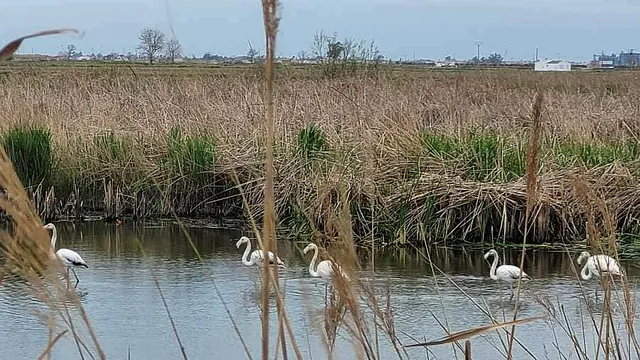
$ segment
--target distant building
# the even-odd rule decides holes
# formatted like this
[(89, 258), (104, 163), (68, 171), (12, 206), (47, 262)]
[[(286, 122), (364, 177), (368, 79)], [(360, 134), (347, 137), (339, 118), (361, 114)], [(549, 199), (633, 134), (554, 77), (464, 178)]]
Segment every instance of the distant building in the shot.
[(540, 60), (535, 62), (534, 69), (536, 71), (571, 71), (571, 65), (568, 61), (562, 60)]
[(613, 69), (617, 64), (618, 59), (615, 54), (608, 55), (603, 53), (599, 54), (594, 54), (593, 60), (590, 65), (591, 67), (596, 68), (609, 69)]
[(633, 52), (633, 50), (631, 50), (627, 53), (623, 52), (622, 51), (618, 57), (618, 60), (616, 65), (623, 67), (635, 67), (640, 66), (640, 53)]
[(603, 53), (599, 54), (594, 54), (593, 62), (590, 64), (595, 68), (608, 68), (621, 67), (623, 68), (636, 67), (640, 66), (640, 53), (634, 52), (632, 48), (627, 52), (622, 52), (618, 55), (614, 54), (608, 55)]

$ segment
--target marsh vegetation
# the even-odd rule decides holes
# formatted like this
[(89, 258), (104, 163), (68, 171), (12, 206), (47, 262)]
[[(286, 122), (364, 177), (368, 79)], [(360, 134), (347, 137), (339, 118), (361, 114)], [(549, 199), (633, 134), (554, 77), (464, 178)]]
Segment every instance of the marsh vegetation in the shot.
[[(583, 204), (571, 184), (579, 176), (606, 198), (616, 218), (618, 232), (637, 234), (638, 205), (636, 183), (639, 155), (637, 113), (639, 98), (635, 72), (597, 73), (586, 72), (546, 77), (522, 69), (469, 72), (395, 70), (370, 76), (325, 77), (320, 70), (276, 68), (274, 142), (276, 211), (283, 234), (309, 236), (315, 227), (325, 230), (328, 209), (338, 206), (338, 189), (343, 186), (352, 214), (357, 239), (373, 232), (387, 243), (413, 243), (508, 242), (522, 242), (526, 135), (535, 88), (547, 88), (547, 109), (543, 114), (539, 169), (540, 204), (532, 239), (536, 243), (581, 240), (585, 232)], [(262, 79), (257, 65), (230, 69), (210, 69), (194, 67), (44, 67), (5, 64), (0, 100), (3, 117), (0, 135), (24, 185), (44, 204), (37, 204), (41, 216), (50, 220), (96, 215), (139, 219), (172, 216), (247, 219), (234, 179), (234, 172), (244, 187), (250, 211), (259, 217), (262, 207), (261, 191), (265, 175)]]

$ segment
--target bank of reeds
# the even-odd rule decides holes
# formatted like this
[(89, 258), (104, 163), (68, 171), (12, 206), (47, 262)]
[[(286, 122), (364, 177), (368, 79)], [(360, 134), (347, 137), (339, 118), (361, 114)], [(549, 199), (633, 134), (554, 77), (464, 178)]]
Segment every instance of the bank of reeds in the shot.
[[(581, 73), (545, 76), (526, 71), (449, 72), (401, 70), (375, 78), (326, 78), (306, 76), (303, 69), (292, 73), (276, 70), (274, 144), (276, 210), (281, 227), (308, 236), (314, 227), (324, 228), (321, 215), (337, 198), (337, 184), (345, 181), (357, 238), (368, 233), (373, 213), (376, 233), (392, 242), (416, 239), (426, 228), (429, 242), (487, 241), (492, 238), (520, 243), (524, 228), (525, 126), (536, 86), (548, 88), (548, 110), (542, 118), (545, 131), (541, 136), (540, 163), (540, 208), (530, 243), (582, 237), (585, 214), (576, 208), (577, 200), (570, 184), (579, 175), (606, 197), (615, 214), (618, 232), (635, 232), (640, 206), (636, 189), (639, 155), (637, 113), (640, 98), (635, 73)], [(177, 214), (181, 216), (243, 217), (242, 204), (231, 175), (236, 172), (253, 210), (261, 210), (265, 155), (262, 133), (262, 84), (255, 74), (191, 68), (98, 67), (94, 68), (5, 66), (0, 102), (3, 119), (0, 129), (3, 139), (32, 134), (11, 155), (17, 160), (54, 167), (41, 175), (19, 171), (32, 187), (43, 179), (42, 193), (54, 188), (55, 206), (48, 217), (79, 217), (96, 212), (111, 218), (120, 216), (149, 217)], [(50, 134), (50, 145), (42, 137), (39, 128)], [(329, 185), (323, 193), (317, 193), (317, 184)], [(51, 150), (51, 154), (36, 150), (35, 145)]]

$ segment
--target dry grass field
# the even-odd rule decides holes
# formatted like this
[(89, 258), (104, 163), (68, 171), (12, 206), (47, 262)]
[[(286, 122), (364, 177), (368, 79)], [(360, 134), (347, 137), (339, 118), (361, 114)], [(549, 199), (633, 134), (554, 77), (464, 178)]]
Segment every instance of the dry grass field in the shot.
[[(640, 87), (637, 72), (576, 72), (568, 74), (539, 74), (525, 70), (443, 71), (398, 68), (378, 71), (373, 75), (326, 78), (320, 70), (283, 67), (276, 69), (275, 104), (275, 186), (279, 224), (290, 232), (301, 234), (323, 227), (332, 208), (338, 206), (338, 189), (344, 186), (351, 206), (356, 235), (369, 234), (374, 223), (375, 233), (397, 243), (419, 239), (434, 242), (485, 241), (520, 241), (523, 229), (526, 136), (534, 93), (543, 87), (547, 94), (543, 114), (538, 206), (533, 242), (550, 242), (584, 237), (585, 202), (573, 190), (576, 178), (585, 178), (598, 194), (606, 195), (621, 232), (636, 232), (640, 203), (636, 195), (640, 124)], [(84, 212), (99, 211), (108, 217), (207, 216), (239, 218), (245, 215), (234, 178), (242, 185), (255, 216), (261, 216), (264, 172), (263, 67), (230, 67), (93, 65), (89, 66), (57, 66), (8, 63), (0, 68), (1, 136), (22, 180), (38, 200), (38, 211), (47, 218), (83, 216)]]

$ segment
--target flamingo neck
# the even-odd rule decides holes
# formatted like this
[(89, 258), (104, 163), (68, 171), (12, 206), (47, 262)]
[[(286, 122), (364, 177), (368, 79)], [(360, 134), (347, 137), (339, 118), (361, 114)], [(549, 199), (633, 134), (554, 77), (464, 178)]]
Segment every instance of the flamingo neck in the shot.
[(57, 239), (57, 231), (55, 227), (52, 228), (51, 245), (51, 249), (54, 253), (55, 251), (55, 247)]
[(248, 260), (251, 249), (251, 242), (249, 241), (246, 242), (247, 245), (245, 249), (244, 253), (242, 257), (242, 263), (247, 266), (252, 266), (254, 263), (253, 259)]
[(320, 277), (319, 273), (315, 270), (314, 271), (314, 267), (318, 254), (318, 248), (316, 247), (314, 247), (314, 255), (309, 265), (309, 274), (314, 277)]
[(493, 280), (498, 280), (497, 274), (496, 273), (497, 265), (499, 261), (498, 256), (497, 254), (492, 254), (494, 259), (490, 270), (490, 278)]
[(581, 277), (585, 280), (590, 280), (593, 274), (588, 267), (588, 261), (584, 266), (581, 272)]

